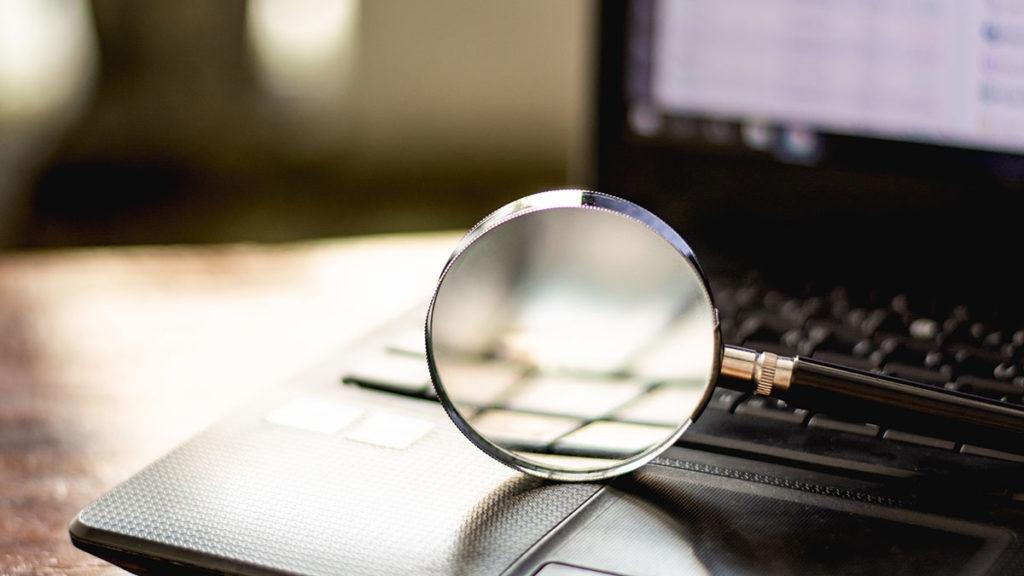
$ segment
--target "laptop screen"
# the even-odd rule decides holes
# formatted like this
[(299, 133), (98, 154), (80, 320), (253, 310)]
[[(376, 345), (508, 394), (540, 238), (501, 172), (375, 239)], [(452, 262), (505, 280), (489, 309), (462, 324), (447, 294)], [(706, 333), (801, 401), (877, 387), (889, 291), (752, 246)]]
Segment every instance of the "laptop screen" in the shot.
[(987, 254), (1013, 240), (1024, 197), (1024, 3), (1007, 0), (810, 1), (806, 0), (641, 0), (602, 5), (597, 148), (594, 170), (599, 189), (629, 197), (650, 206), (679, 228), (686, 238), (750, 256), (752, 242), (767, 253), (807, 254), (822, 266), (833, 264), (858, 272), (877, 266), (931, 281), (937, 266), (993, 270)]
[(826, 150), (824, 139), (829, 135), (855, 136), (1024, 153), (1024, 3), (1001, 1), (928, 0), (821, 2), (782, 0), (746, 0), (719, 2), (712, 0), (659, 0), (637, 5), (631, 15), (628, 89), (631, 130), (636, 135), (757, 149), (784, 161), (815, 162)]

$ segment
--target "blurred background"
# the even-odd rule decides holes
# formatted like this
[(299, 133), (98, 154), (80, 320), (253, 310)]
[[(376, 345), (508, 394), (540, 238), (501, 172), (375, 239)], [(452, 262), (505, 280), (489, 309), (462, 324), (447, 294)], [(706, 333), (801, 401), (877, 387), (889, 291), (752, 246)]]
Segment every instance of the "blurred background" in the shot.
[(592, 78), (588, 72), (595, 7), (585, 1), (374, 0), (155, 0), (141, 4), (122, 0), (0, 0), (0, 247), (7, 249), (62, 246), (171, 243), (272, 242), (363, 233), (465, 228), (505, 201), (546, 188), (580, 182)]

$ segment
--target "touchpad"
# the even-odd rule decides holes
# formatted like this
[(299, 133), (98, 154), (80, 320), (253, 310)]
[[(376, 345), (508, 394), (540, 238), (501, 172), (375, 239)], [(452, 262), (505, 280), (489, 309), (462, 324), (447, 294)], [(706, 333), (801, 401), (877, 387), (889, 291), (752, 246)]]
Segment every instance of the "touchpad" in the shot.
[(811, 493), (796, 486), (756, 482), (650, 465), (630, 479), (614, 482), (520, 564), (518, 574), (546, 574), (545, 566), (564, 565), (602, 573), (638, 575), (673, 574), (777, 574), (954, 575), (982, 573), (992, 567), (1013, 540), (1013, 534), (1003, 529), (901, 509), (878, 502), (859, 501), (850, 494)]

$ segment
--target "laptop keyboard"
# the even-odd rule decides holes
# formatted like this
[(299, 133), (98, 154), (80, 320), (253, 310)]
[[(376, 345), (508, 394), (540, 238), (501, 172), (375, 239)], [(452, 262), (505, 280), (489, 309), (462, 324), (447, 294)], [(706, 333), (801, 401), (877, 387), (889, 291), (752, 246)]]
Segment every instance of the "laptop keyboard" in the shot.
[[(737, 282), (716, 282), (714, 288), (724, 342), (788, 356), (800, 355), (870, 371), (875, 371), (1014, 404), (1024, 403), (1024, 330), (1001, 327), (966, 306), (914, 300), (904, 294), (858, 293), (839, 287), (805, 287), (787, 292), (770, 286), (754, 275)], [(976, 466), (980, 469), (1024, 463), (1024, 454), (1001, 452), (865, 422), (848, 421), (790, 406), (779, 400), (753, 396), (721, 386), (716, 389), (705, 412), (680, 440), (682, 445), (888, 476), (903, 477), (947, 470), (952, 466)], [(381, 345), (352, 365), (342, 380), (347, 384), (436, 401), (426, 368), (421, 318), (414, 317), (385, 337)], [(511, 406), (506, 402), (489, 406), (483, 396), (476, 410), (482, 414), (491, 411), (531, 413), (528, 405)], [(617, 411), (593, 418), (622, 422), (630, 399), (616, 398)], [(651, 394), (657, 386), (638, 387), (637, 394)]]

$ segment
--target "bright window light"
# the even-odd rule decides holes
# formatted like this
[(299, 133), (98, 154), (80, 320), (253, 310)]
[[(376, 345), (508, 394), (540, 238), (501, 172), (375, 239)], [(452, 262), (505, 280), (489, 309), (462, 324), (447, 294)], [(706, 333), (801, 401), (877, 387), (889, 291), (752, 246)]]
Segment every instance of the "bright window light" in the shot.
[(331, 99), (347, 85), (353, 60), (359, 8), (358, 0), (250, 0), (247, 6), (247, 34), (256, 66), (267, 89), (276, 95), (306, 100)]

